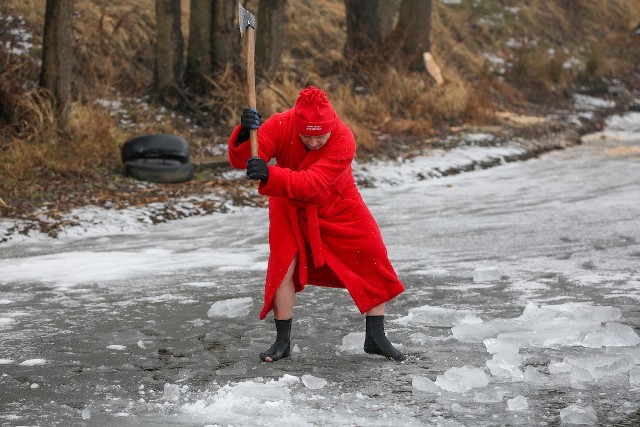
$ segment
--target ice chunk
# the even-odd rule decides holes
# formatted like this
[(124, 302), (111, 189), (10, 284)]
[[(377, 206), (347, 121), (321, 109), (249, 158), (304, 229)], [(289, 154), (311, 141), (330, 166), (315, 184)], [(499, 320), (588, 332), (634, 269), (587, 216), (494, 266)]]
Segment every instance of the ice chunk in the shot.
[[(477, 342), (492, 338), (504, 338), (522, 347), (581, 346), (587, 334), (595, 331), (602, 330), (602, 323), (615, 320), (621, 316), (621, 312), (618, 308), (606, 306), (591, 306), (586, 304), (570, 303), (557, 305), (539, 306), (533, 303), (529, 303), (520, 317), (509, 319), (497, 319), (489, 320), (479, 324), (458, 324), (451, 329), (455, 338), (464, 342)], [(632, 343), (639, 338), (625, 327), (619, 327), (615, 324), (609, 327), (610, 332), (615, 335), (617, 342)], [(595, 336), (589, 339), (598, 339)]]
[(180, 396), (180, 388), (178, 385), (174, 384), (165, 383), (163, 392), (163, 396), (165, 400), (170, 401), (175, 401), (179, 400)]
[(485, 389), (487, 390), (479, 391), (475, 392), (473, 400), (479, 403), (493, 403), (502, 402), (506, 393), (504, 390), (498, 389)]
[(15, 322), (15, 319), (11, 318), (0, 318), (0, 327), (7, 326)]
[(537, 384), (546, 384), (550, 382), (547, 376), (539, 372), (535, 367), (531, 366), (527, 366), (524, 371), (523, 379), (526, 382)]
[(614, 322), (610, 322), (605, 325), (605, 327), (588, 333), (585, 337), (582, 343), (582, 346), (592, 348), (596, 348), (618, 346), (634, 346), (640, 344), (640, 338), (633, 329), (629, 326)]
[(510, 379), (513, 381), (523, 381), (523, 373), (519, 368), (523, 360), (521, 355), (514, 353), (495, 353), (492, 359), (486, 362), (487, 367), (489, 367), (491, 374), (499, 378)]
[(110, 345), (105, 348), (118, 351), (120, 351), (126, 350), (127, 347), (123, 345)]
[(640, 347), (629, 348), (611, 347), (607, 347), (605, 353), (609, 355), (625, 355), (633, 359), (636, 365), (640, 364)]
[(598, 322), (555, 319), (547, 322), (533, 323), (526, 325), (522, 325), (522, 330), (518, 331), (499, 333), (498, 338), (505, 339), (509, 339), (523, 347), (528, 347), (547, 348), (561, 346), (580, 346), (586, 334), (591, 330), (601, 326)]
[(502, 276), (502, 272), (499, 268), (495, 267), (483, 267), (479, 268), (476, 268), (473, 273), (473, 282), (483, 282), (499, 280)]
[(474, 388), (480, 388), (484, 387), (489, 383), (489, 379), (483, 370), (475, 367), (454, 367), (449, 369), (442, 375), (437, 376), (435, 384), (441, 388), (448, 391), (462, 393), (466, 392)]
[(363, 348), (365, 339), (365, 333), (355, 332), (350, 333), (343, 337), (342, 344), (339, 348), (340, 350), (351, 353), (356, 352), (361, 352)]
[(85, 406), (81, 412), (81, 416), (83, 420), (87, 420), (91, 418), (91, 414), (90, 409), (88, 406), (86, 408)]
[(30, 360), (26, 360), (19, 364), (22, 366), (34, 366), (43, 365), (47, 363), (48, 362), (44, 359), (28, 359)]
[(565, 362), (553, 362), (549, 364), (548, 369), (550, 373), (556, 375), (556, 374), (560, 374), (569, 373), (571, 370), (571, 365)]
[(301, 378), (304, 385), (308, 388), (313, 390), (320, 389), (326, 386), (327, 382), (325, 379), (317, 377), (310, 375), (303, 375)]
[(582, 406), (575, 404), (573, 404), (561, 410), (560, 413), (561, 423), (564, 424), (594, 425), (598, 423), (598, 418), (593, 406)]
[(603, 379), (604, 377), (617, 375), (629, 372), (634, 366), (633, 360), (625, 356), (595, 356), (597, 357), (573, 358), (564, 358), (565, 362), (571, 366), (571, 377), (572, 381), (583, 382), (597, 381)]
[(267, 383), (265, 384), (252, 381), (245, 381), (233, 387), (232, 396), (237, 399), (248, 398), (253, 401), (258, 402), (290, 401), (290, 393), (288, 388), (279, 385), (275, 383)]
[(616, 320), (620, 318), (622, 314), (620, 308), (609, 306), (594, 306), (583, 303), (567, 303), (555, 305), (543, 305), (538, 307), (535, 303), (529, 302), (519, 320), (528, 320), (536, 322), (540, 322), (560, 318), (575, 320), (582, 320), (593, 321), (603, 323)]
[(14, 360), (12, 359), (0, 359), (0, 365), (10, 364), (14, 363)]
[(250, 312), (253, 307), (253, 299), (250, 297), (243, 297), (239, 298), (234, 298), (215, 302), (207, 312), (207, 316), (211, 318), (219, 317), (226, 318), (235, 318), (246, 317)]
[(463, 342), (480, 342), (485, 339), (498, 336), (501, 332), (517, 330), (518, 329), (517, 322), (514, 322), (513, 319), (495, 319), (490, 321), (478, 324), (460, 324), (453, 327), (452, 332), (455, 338)]
[(633, 386), (640, 386), (640, 367), (636, 366), (629, 371), (629, 376), (630, 384)]
[(459, 323), (472, 324), (482, 323), (482, 319), (476, 317), (474, 312), (467, 310), (459, 310), (441, 307), (425, 305), (420, 307), (409, 309), (408, 315), (394, 321), (406, 325), (415, 324), (434, 327), (451, 327)]
[(507, 410), (512, 411), (524, 411), (529, 409), (528, 403), (527, 399), (523, 396), (519, 395), (514, 398), (507, 401)]
[(431, 393), (438, 393), (439, 391), (438, 386), (432, 381), (428, 378), (424, 376), (418, 375), (414, 375), (412, 378), (412, 385), (415, 389), (426, 392)]
[(492, 354), (501, 353), (518, 353), (520, 349), (520, 346), (517, 341), (509, 339), (501, 338), (490, 338), (483, 341), (488, 352)]

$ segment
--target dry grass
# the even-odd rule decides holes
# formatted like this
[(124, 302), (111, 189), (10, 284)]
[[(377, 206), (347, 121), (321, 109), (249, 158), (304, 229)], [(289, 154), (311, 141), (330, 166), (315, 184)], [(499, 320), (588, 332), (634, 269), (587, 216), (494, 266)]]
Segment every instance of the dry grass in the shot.
[[(578, 84), (600, 85), (618, 79), (636, 81), (640, 59), (640, 37), (630, 38), (628, 32), (640, 22), (640, 3), (636, 0), (531, 0), (525, 3), (512, 0), (465, 1), (457, 7), (433, 0), (432, 52), (441, 69), (446, 83), (438, 87), (427, 73), (408, 73), (384, 62), (358, 66), (357, 74), (343, 54), (346, 37), (346, 20), (343, 0), (289, 0), (286, 12), (286, 48), (278, 72), (258, 78), (258, 108), (265, 117), (292, 106), (301, 88), (312, 84), (326, 89), (338, 113), (352, 127), (360, 148), (369, 154), (384, 147), (384, 134), (427, 136), (444, 129), (466, 123), (492, 123), (495, 111), (527, 107), (527, 101), (562, 103)], [(9, 0), (0, 4), (0, 14), (24, 17), (35, 43), (30, 56), (10, 55), (0, 47), (0, 168), (3, 178), (0, 193), (6, 203), (25, 198), (44, 199), (45, 182), (67, 177), (74, 179), (106, 183), (119, 173), (119, 144), (137, 133), (167, 132), (188, 135), (197, 152), (205, 152), (213, 140), (222, 145), (245, 104), (244, 77), (231, 67), (209, 78), (211, 90), (207, 96), (190, 100), (188, 116), (157, 120), (159, 106), (131, 107), (129, 120), (136, 126), (123, 126), (124, 121), (95, 104), (95, 99), (145, 98), (152, 84), (155, 23), (154, 1), (148, 0), (76, 0), (74, 101), (69, 135), (63, 137), (57, 130), (47, 98), (36, 88), (45, 0)], [(497, 72), (484, 53), (504, 59), (505, 71)], [(183, 33), (188, 38), (189, 1), (183, 1)], [(257, 0), (250, 1), (250, 9), (257, 10)], [(202, 126), (194, 132), (193, 121)]]

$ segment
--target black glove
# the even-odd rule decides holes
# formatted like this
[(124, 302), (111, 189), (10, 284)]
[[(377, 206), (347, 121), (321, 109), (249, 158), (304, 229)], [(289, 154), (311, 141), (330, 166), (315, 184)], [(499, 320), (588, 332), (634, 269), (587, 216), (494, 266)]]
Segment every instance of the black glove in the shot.
[(260, 125), (260, 120), (261, 116), (256, 109), (252, 108), (244, 108), (241, 117), (241, 124), (242, 128), (248, 130), (253, 129), (257, 129)]
[(266, 162), (262, 159), (258, 157), (252, 157), (247, 160), (246, 166), (246, 175), (248, 179), (253, 180), (259, 180), (266, 183), (268, 179), (268, 167)]
[(256, 109), (252, 108), (245, 108), (242, 113), (240, 123), (242, 128), (235, 145), (238, 145), (249, 140), (250, 135), (249, 131), (253, 129), (257, 129), (260, 125), (260, 120), (261, 116)]

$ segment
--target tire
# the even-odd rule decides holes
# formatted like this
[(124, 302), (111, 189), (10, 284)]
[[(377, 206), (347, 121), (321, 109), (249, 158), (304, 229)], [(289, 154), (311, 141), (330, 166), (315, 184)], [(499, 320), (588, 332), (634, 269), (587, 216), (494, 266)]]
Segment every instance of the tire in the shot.
[(121, 150), (121, 157), (123, 163), (140, 159), (173, 159), (184, 163), (188, 163), (190, 154), (189, 146), (186, 140), (179, 136), (167, 134), (151, 134), (137, 137), (129, 140), (122, 145)]
[(183, 163), (176, 160), (154, 159), (139, 159), (125, 162), (125, 175), (139, 180), (160, 183), (176, 183), (185, 182), (193, 179), (194, 173), (194, 165), (190, 163)]

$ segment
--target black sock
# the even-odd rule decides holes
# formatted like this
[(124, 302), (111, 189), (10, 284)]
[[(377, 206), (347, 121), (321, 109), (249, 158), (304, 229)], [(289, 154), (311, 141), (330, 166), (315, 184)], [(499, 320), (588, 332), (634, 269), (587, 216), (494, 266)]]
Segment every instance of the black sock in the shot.
[(290, 335), (292, 319), (282, 320), (275, 319), (275, 322), (277, 333), (276, 341), (274, 343), (266, 352), (260, 353), (260, 358), (263, 362), (268, 356), (273, 361), (279, 360), (279, 359), (290, 356)]
[(373, 354), (382, 355), (390, 359), (393, 359), (397, 361), (402, 361), (406, 359), (406, 356), (395, 348), (387, 338), (384, 332), (384, 316), (366, 316), (366, 333), (364, 347), (364, 351), (369, 354)]

